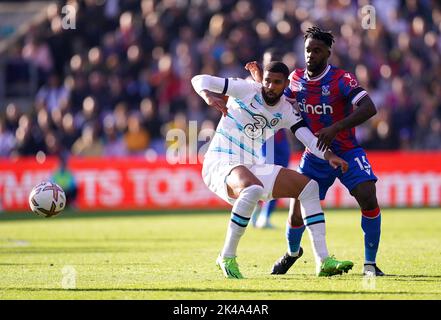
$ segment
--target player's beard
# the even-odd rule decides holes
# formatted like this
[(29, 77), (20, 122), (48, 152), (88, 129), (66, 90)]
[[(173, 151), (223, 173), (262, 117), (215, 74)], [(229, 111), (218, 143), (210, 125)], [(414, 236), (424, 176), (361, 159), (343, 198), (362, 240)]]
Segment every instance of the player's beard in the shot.
[(317, 63), (310, 65), (307, 64), (307, 70), (309, 74), (310, 72), (310, 77), (312, 74), (312, 77), (316, 76), (322, 72), (326, 67), (327, 63), (327, 61), (324, 61), (320, 63)]
[(265, 101), (268, 105), (273, 105), (277, 103), (279, 101), (283, 94), (283, 92), (282, 92), (278, 95), (274, 97), (270, 97), (265, 93), (267, 92), (263, 91), (263, 97)]

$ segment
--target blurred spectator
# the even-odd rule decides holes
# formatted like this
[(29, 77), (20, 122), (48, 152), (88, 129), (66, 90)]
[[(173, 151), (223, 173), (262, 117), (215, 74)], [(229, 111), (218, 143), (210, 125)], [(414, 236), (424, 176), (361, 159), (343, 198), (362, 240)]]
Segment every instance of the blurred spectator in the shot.
[(54, 64), (53, 57), (48, 44), (42, 36), (38, 34), (33, 34), (31, 33), (28, 37), (22, 51), (22, 55), (24, 59), (37, 68), (39, 84), (46, 80), (48, 75), (54, 68)]
[(72, 112), (76, 113), (80, 111), (84, 100), (90, 93), (87, 84), (87, 80), (84, 74), (78, 74), (72, 77), (71, 87), (69, 89), (70, 92), (69, 97), (69, 108)]
[(109, 97), (111, 109), (114, 109), (117, 104), (119, 103), (123, 103), (128, 100), (128, 98), (125, 90), (124, 89), (124, 85), (123, 80), (122, 78), (115, 75), (113, 75), (108, 79), (110, 92), (109, 93)]
[(118, 133), (113, 115), (110, 114), (105, 117), (103, 121), (104, 133), (104, 155), (113, 157), (114, 156), (124, 156), (128, 153), (127, 149), (126, 144), (122, 136)]
[(123, 133), (127, 130), (128, 120), (128, 108), (126, 103), (122, 102), (118, 104), (117, 104), (113, 112), (113, 113), (115, 120), (115, 124), (118, 131), (118, 132)]
[(423, 148), (427, 150), (440, 149), (441, 149), (441, 121), (437, 118), (433, 118), (430, 122), (430, 127), (428, 135), (425, 138), (423, 144)]
[(63, 116), (62, 121), (62, 128), (60, 131), (61, 139), (60, 137), (60, 142), (63, 147), (64, 152), (69, 152), (72, 148), (72, 147), (75, 142), (79, 137), (79, 134), (77, 129), (74, 124), (74, 118), (72, 114), (71, 113), (67, 113)]
[(116, 38), (118, 43), (122, 46), (124, 50), (128, 49), (130, 45), (134, 44), (138, 37), (138, 32), (134, 24), (134, 18), (132, 12), (127, 11), (122, 13), (120, 17), (119, 24), (119, 29), (116, 30)]
[(89, 76), (88, 80), (89, 82), (90, 94), (96, 102), (96, 106), (98, 110), (110, 110), (110, 102), (106, 79), (104, 75), (101, 71), (93, 71)]
[(87, 46), (91, 47), (99, 45), (102, 34), (106, 31), (107, 25), (106, 17), (104, 14), (104, 5), (105, 1), (97, 1), (94, 0), (90, 1), (84, 1), (83, 5), (77, 14), (77, 29), (82, 31), (81, 36)]
[(38, 151), (46, 151), (44, 140), (44, 138), (40, 130), (33, 123), (31, 116), (25, 114), (20, 117), (19, 121), (19, 125), (15, 133), (16, 143), (14, 151), (17, 155), (22, 156), (31, 156), (37, 154)]
[(57, 135), (53, 132), (52, 131), (47, 133), (44, 136), (45, 148), (46, 152), (45, 153), (49, 155), (55, 156), (59, 155), (62, 150), (62, 147), (59, 140)]
[(55, 109), (60, 109), (64, 110), (68, 107), (68, 102), (69, 94), (67, 89), (61, 82), (59, 75), (53, 73), (49, 75), (47, 85), (45, 85), (37, 92), (36, 99), (36, 108), (39, 109), (44, 108), (51, 112)]
[(103, 154), (104, 146), (98, 134), (98, 130), (96, 126), (92, 124), (87, 124), (83, 127), (81, 136), (76, 140), (72, 147), (72, 154), (79, 156), (102, 156)]
[(140, 113), (142, 125), (143, 127), (147, 128), (150, 134), (150, 147), (159, 154), (165, 154), (165, 146), (164, 139), (161, 134), (161, 129), (162, 123), (161, 119), (157, 116), (156, 108), (152, 100), (148, 98), (143, 99), (140, 105)]
[(53, 125), (51, 122), (50, 116), (46, 109), (42, 109), (38, 111), (37, 116), (37, 121), (38, 129), (41, 130), (42, 134), (45, 135), (51, 132)]
[(128, 122), (127, 131), (124, 136), (124, 140), (125, 140), (128, 152), (133, 155), (141, 155), (145, 151), (146, 151), (149, 146), (150, 142), (150, 134), (142, 125), (140, 116), (138, 112), (129, 115)]
[(6, 157), (10, 155), (14, 147), (15, 143), (15, 138), (11, 131), (7, 129), (5, 120), (2, 118), (0, 118), (0, 157)]
[(21, 112), (15, 103), (11, 103), (7, 105), (6, 110), (6, 115), (5, 124), (7, 129), (14, 132), (18, 127), (19, 121), (20, 115), (21, 117)]
[(81, 112), (78, 112), (75, 117), (75, 126), (78, 127), (82, 127), (84, 124), (89, 123), (94, 121), (98, 118), (99, 114), (99, 107), (96, 98), (92, 96), (87, 96), (84, 100), (82, 104), (82, 108)]
[(64, 64), (72, 55), (72, 38), (71, 33), (67, 32), (63, 32), (62, 22), (63, 18), (58, 15), (53, 17), (49, 17), (50, 29), (48, 32), (47, 40), (53, 59), (53, 69), (57, 74), (62, 74), (64, 70)]

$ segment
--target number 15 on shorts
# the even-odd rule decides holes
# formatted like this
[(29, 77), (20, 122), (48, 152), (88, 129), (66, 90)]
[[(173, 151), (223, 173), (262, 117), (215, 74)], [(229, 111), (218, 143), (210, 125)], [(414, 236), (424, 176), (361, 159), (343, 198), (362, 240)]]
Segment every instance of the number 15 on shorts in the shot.
[(371, 166), (368, 161), (367, 162), (365, 155), (361, 156), (361, 160), (360, 157), (355, 157), (354, 159), (357, 163), (359, 165), (360, 169), (364, 171), (369, 175), (371, 175)]

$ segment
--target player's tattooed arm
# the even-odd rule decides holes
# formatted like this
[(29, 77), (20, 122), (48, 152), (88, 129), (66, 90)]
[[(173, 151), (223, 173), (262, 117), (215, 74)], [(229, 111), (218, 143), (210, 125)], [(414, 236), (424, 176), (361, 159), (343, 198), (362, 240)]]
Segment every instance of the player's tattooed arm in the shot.
[(339, 121), (328, 127), (323, 128), (315, 133), (318, 139), (317, 144), (317, 148), (323, 151), (330, 146), (332, 142), (338, 133), (339, 132), (345, 129), (349, 129), (357, 126), (363, 123), (369, 119), (377, 113), (375, 106), (370, 97), (366, 94), (357, 104), (357, 108), (347, 117)]

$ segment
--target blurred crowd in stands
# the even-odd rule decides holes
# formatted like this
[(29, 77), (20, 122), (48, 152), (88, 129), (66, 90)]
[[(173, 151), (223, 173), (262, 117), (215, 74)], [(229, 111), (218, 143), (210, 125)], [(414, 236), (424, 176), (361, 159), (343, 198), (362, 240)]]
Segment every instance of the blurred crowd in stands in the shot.
[[(378, 109), (377, 115), (357, 129), (358, 140), (366, 149), (383, 150), (441, 150), (441, 6), (439, 1), (421, 0), (358, 1), (350, 0), (273, 0), (123, 0), (61, 1), (49, 7), (45, 22), (33, 26), (23, 38), (8, 50), (6, 60), (6, 85), (21, 81), (29, 76), (29, 64), (37, 70), (39, 88), (30, 110), (22, 110), (14, 103), (0, 106), (0, 156), (33, 155), (40, 150), (51, 156), (64, 151), (83, 156), (162, 155), (173, 141), (166, 141), (167, 130), (175, 128), (188, 131), (189, 121), (197, 121), (198, 130), (215, 128), (221, 114), (205, 105), (192, 89), (190, 79), (196, 74), (204, 73), (226, 77), (246, 77), (245, 62), (260, 60), (264, 51), (272, 47), (284, 52), (283, 60), (291, 68), (304, 67), (303, 32), (315, 23), (326, 30), (331, 30), (336, 38), (330, 63), (355, 73), (360, 83), (370, 94)], [(370, 3), (376, 7), (374, 29), (363, 29), (360, 8)], [(63, 29), (64, 14), (60, 10), (65, 3), (75, 8), (75, 29)], [(294, 149), (301, 150), (299, 143), (293, 144)]]

